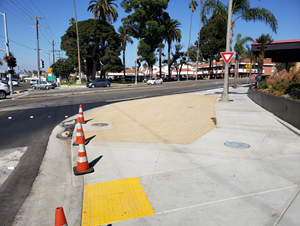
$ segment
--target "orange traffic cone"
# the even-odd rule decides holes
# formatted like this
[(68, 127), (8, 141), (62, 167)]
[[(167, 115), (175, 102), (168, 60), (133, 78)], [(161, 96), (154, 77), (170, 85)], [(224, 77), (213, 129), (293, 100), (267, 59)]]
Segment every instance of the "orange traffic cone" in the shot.
[(85, 137), (84, 135), (82, 126), (80, 122), (80, 117), (78, 117), (77, 120), (77, 124), (76, 139), (76, 144), (84, 143), (82, 144), (84, 144), (86, 140), (85, 141)]
[(94, 172), (94, 170), (92, 166), (89, 166), (89, 165), (86, 153), (85, 145), (83, 141), (81, 139), (79, 142), (78, 158), (77, 161), (77, 168), (76, 165), (73, 169), (75, 175), (80, 175), (89, 173)]
[(58, 207), (57, 209), (56, 207), (55, 214), (55, 226), (65, 226), (69, 225), (67, 223), (63, 209), (63, 207)]
[(85, 123), (83, 114), (82, 105), (80, 103), (79, 109), (78, 117), (79, 119), (80, 124), (81, 123)]

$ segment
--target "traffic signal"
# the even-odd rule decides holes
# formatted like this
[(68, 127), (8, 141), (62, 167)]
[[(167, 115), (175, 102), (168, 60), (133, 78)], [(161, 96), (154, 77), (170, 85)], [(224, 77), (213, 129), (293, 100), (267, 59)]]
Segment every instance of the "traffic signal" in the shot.
[(14, 74), (14, 70), (8, 70), (8, 74), (14, 75), (12, 74)]
[(12, 67), (13, 61), (12, 57), (8, 56), (7, 58), (7, 62), (9, 67)]
[(7, 61), (8, 67), (11, 67), (12, 68), (17, 66), (16, 62), (16, 58), (12, 56), (7, 56)]
[(41, 60), (41, 68), (44, 68), (44, 62), (45, 61)]

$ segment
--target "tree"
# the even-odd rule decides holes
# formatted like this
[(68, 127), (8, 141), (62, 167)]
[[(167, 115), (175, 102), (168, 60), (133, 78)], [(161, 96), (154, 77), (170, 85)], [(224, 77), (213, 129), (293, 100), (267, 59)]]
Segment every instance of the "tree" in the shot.
[(242, 39), (242, 35), (239, 33), (237, 36), (235, 45), (234, 46), (234, 50), (236, 55), (235, 60), (235, 71), (234, 84), (234, 88), (238, 87), (237, 86), (236, 81), (238, 74), (239, 66), (239, 62), (243, 55), (245, 54), (246, 50), (244, 46), (246, 43), (246, 42), (250, 41), (254, 42), (254, 41), (251, 37), (247, 36), (243, 38)]
[(168, 45), (168, 63), (167, 61), (168, 67), (168, 73), (169, 79), (171, 75), (171, 71), (170, 69), (173, 62), (171, 62), (170, 57), (171, 47), (171, 43), (174, 41), (180, 42), (182, 37), (181, 34), (181, 30), (178, 28), (181, 27), (181, 21), (180, 23), (177, 19), (173, 19), (169, 18), (166, 25), (166, 38)]
[(138, 55), (140, 55), (144, 61), (146, 61), (149, 67), (150, 71), (150, 77), (152, 77), (152, 69), (154, 64), (156, 60), (154, 53), (157, 48), (162, 41), (162, 34), (164, 33), (165, 27), (161, 21), (165, 21), (169, 17), (168, 13), (163, 10), (166, 10), (168, 5), (168, 1), (164, 0), (148, 1), (123, 0), (121, 5), (125, 10), (126, 13), (132, 13), (126, 17), (122, 19), (123, 25), (127, 27), (130, 35), (136, 38), (141, 39), (138, 48)]
[[(218, 16), (215, 12), (203, 26), (200, 32), (200, 44), (201, 52), (200, 57), (210, 62), (210, 71), (211, 69), (211, 65), (213, 60), (215, 59), (219, 59), (220, 57), (220, 52), (225, 51), (226, 46), (226, 42), (227, 24), (225, 20), (222, 21), (218, 20)], [(199, 36), (195, 44), (197, 46), (199, 40)], [(220, 23), (222, 22), (223, 24)]]
[[(101, 77), (105, 77), (105, 72), (109, 71), (116, 72), (120, 72), (123, 68), (122, 63), (120, 58), (119, 58), (121, 50), (121, 41), (118, 33), (116, 33), (113, 26), (106, 21), (100, 20), (89, 19), (84, 21), (78, 22), (79, 43), (81, 55), (81, 61), (82, 65), (85, 64), (87, 77), (92, 80), (95, 78), (96, 70), (100, 68), (100, 60), (103, 65), (101, 72)], [(68, 28), (65, 35), (61, 37), (61, 49), (65, 50), (67, 55), (70, 59), (71, 65), (78, 66), (77, 53), (77, 38), (75, 25), (73, 25)]]
[[(176, 44), (175, 47), (175, 53), (170, 53), (172, 54), (172, 58), (171, 63), (172, 65), (173, 63), (177, 73), (177, 78), (178, 80), (176, 81), (179, 81), (179, 68), (177, 62), (177, 60), (183, 57), (185, 52), (181, 51), (183, 47), (184, 46), (180, 44)], [(182, 62), (182, 63), (186, 61), (185, 60), (183, 61)], [(182, 65), (181, 66), (182, 68)]]
[(117, 19), (118, 15), (117, 11), (115, 7), (119, 7), (113, 2), (116, 0), (93, 0), (88, 4), (91, 6), (89, 6), (87, 11), (93, 12), (94, 15), (94, 19), (106, 20), (109, 22), (115, 22)]
[(250, 59), (250, 66), (251, 64), (250, 69), (249, 80), (249, 84), (251, 84), (251, 74), (253, 62), (255, 66), (255, 64), (257, 60), (256, 56), (255, 56), (251, 50), (251, 47), (248, 45), (246, 45), (246, 49), (244, 54), (244, 58)]
[(69, 25), (72, 25), (76, 23), (75, 18), (73, 16), (69, 21)]
[[(250, 0), (233, 0), (232, 5), (232, 15), (236, 15), (236, 18), (232, 20), (231, 26), (230, 49), (232, 51), (233, 32), (233, 28), (236, 21), (240, 18), (247, 22), (252, 21), (257, 21), (264, 22), (269, 25), (273, 32), (277, 33), (278, 23), (277, 25), (277, 20), (273, 14), (268, 10), (264, 8), (258, 7), (254, 8), (250, 8)], [(203, 6), (203, 20), (206, 20), (206, 16), (210, 14), (214, 10), (218, 19), (227, 21), (228, 15), (228, 6), (226, 6), (219, 0), (206, 0)]]
[[(190, 38), (191, 34), (192, 22), (192, 17), (193, 13), (196, 9), (197, 5), (198, 7), (198, 2), (197, 4), (196, 0), (191, 0), (191, 2), (189, 4), (189, 8), (191, 8), (191, 17), (190, 28), (189, 39), (188, 50), (190, 47)], [(187, 55), (188, 59), (187, 61), (189, 61), (190, 57), (189, 59), (189, 51), (187, 51)], [(188, 79), (189, 75), (188, 77), (188, 71), (187, 74), (187, 81)], [(187, 68), (188, 70), (188, 67)]]
[(125, 57), (126, 44), (129, 42), (132, 44), (133, 44), (133, 41), (129, 36), (125, 27), (121, 26), (120, 25), (118, 32), (119, 30), (120, 36), (121, 42), (122, 42), (123, 58), (124, 74), (124, 82), (125, 80), (125, 73), (126, 75), (125, 70), (126, 70)]
[(52, 64), (51, 66), (53, 69), (53, 65), (55, 69), (53, 70), (53, 74), (66, 77), (69, 79), (70, 74), (74, 72), (74, 67), (71, 62), (70, 59), (61, 58), (54, 63), (56, 64)]
[(267, 35), (263, 34), (262, 35), (254, 41), (257, 41), (255, 42), (260, 44), (260, 47), (257, 48), (260, 48), (258, 59), (258, 69), (257, 82), (259, 83), (261, 80), (262, 72), (263, 68), (263, 64), (264, 60), (266, 44), (269, 44), (274, 41), (270, 35), (268, 33)]

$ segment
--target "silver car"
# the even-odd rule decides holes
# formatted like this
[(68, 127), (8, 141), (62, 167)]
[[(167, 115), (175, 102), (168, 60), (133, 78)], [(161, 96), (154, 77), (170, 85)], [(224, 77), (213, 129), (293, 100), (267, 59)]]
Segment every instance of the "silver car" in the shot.
[(48, 90), (51, 89), (49, 88), (54, 89), (54, 87), (52, 83), (45, 81), (40, 81), (42, 82), (31, 85), (31, 88), (34, 89), (44, 89)]

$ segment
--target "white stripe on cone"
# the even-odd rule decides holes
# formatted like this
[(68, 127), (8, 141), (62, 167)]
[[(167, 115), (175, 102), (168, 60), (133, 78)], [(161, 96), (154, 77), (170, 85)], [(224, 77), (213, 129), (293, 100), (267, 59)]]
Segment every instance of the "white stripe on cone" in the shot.
[(86, 156), (82, 157), (78, 157), (77, 162), (79, 163), (83, 163), (88, 161)]

